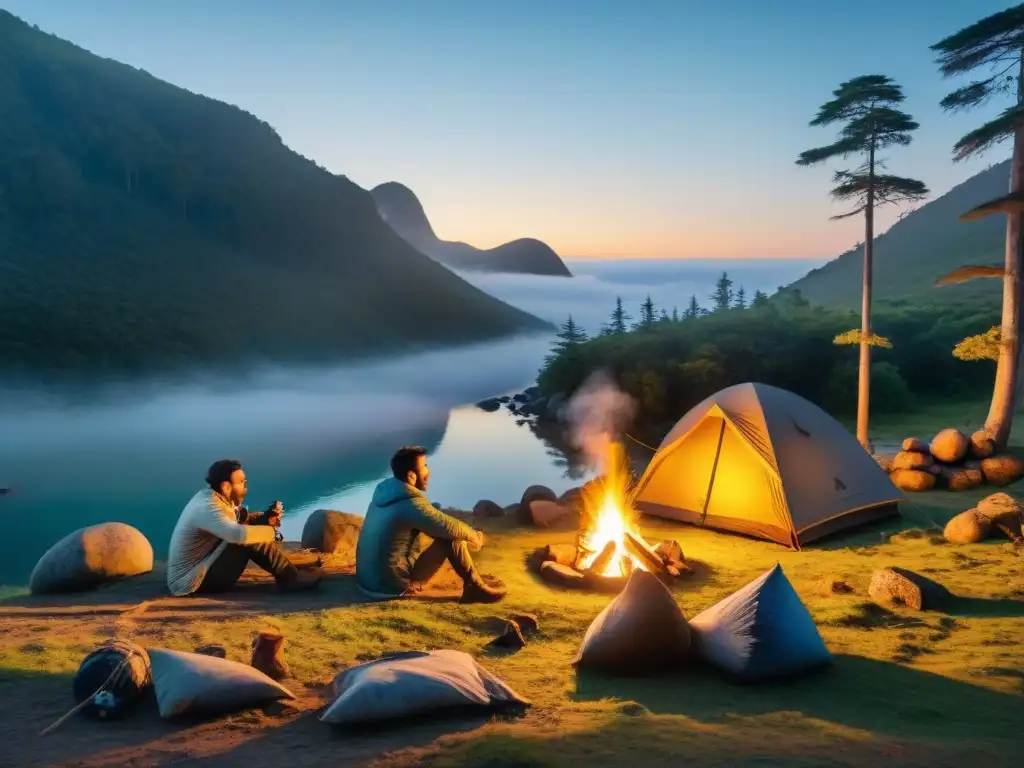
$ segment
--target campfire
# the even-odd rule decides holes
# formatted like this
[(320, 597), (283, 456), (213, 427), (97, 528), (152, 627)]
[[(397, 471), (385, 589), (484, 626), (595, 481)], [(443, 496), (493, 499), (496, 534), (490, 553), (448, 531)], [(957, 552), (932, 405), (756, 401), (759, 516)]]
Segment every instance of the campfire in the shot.
[(620, 590), (635, 569), (647, 571), (665, 580), (691, 572), (685, 561), (681, 548), (675, 542), (666, 541), (653, 548), (642, 536), (636, 526), (637, 514), (633, 506), (633, 493), (625, 451), (621, 443), (609, 442), (603, 476), (584, 487), (580, 501), (580, 522), (575, 544), (546, 546), (537, 552), (534, 559), (538, 572), (545, 580), (565, 586), (612, 591)]

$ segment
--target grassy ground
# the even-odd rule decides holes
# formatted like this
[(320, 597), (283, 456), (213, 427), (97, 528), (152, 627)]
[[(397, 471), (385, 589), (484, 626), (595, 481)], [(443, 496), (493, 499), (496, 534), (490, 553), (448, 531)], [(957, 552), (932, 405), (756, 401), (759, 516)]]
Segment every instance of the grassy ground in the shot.
[[(58, 605), (16, 595), (0, 596), (0, 677), (9, 693), (0, 704), (0, 734), (19, 764), (160, 764), (188, 757), (224, 765), (268, 765), (299, 761), (305, 766), (358, 764), (498, 767), (574, 765), (634, 766), (639, 760), (707, 765), (866, 765), (876, 760), (899, 765), (1018, 765), (1024, 694), (1024, 562), (1004, 539), (959, 548), (944, 543), (930, 527), (971, 506), (988, 490), (961, 494), (938, 492), (916, 495), (905, 517), (798, 553), (761, 541), (659, 523), (644, 526), (649, 539), (674, 538), (698, 567), (697, 575), (677, 586), (676, 598), (688, 616), (699, 612), (780, 562), (814, 617), (836, 661), (830, 670), (790, 683), (742, 687), (696, 669), (645, 680), (604, 679), (576, 674), (570, 664), (587, 625), (611, 598), (563, 591), (540, 583), (524, 569), (524, 554), (543, 544), (572, 541), (572, 533), (516, 529), (506, 520), (493, 525), (480, 565), (503, 578), (512, 592), (501, 607), (463, 606), (444, 600), (359, 603), (349, 576), (333, 577), (319, 596), (283, 598), (255, 589), (224, 600), (177, 601), (157, 596), (128, 616), (119, 613), (140, 600), (112, 592)], [(68, 680), (86, 651), (121, 627), (143, 644), (190, 650), (203, 642), (224, 642), (230, 659), (246, 660), (253, 631), (277, 627), (288, 637), (287, 655), (300, 697), (299, 712), (278, 715), (240, 714), (213, 723), (169, 727), (141, 714), (123, 724), (96, 726), (72, 720), (48, 742), (33, 735), (69, 707)], [(338, 735), (314, 719), (336, 669), (391, 650), (453, 648), (469, 651), (534, 704), (521, 718), (430, 720), (381, 732)], [(874, 568), (897, 565), (929, 575), (959, 595), (946, 612), (917, 614), (880, 609), (867, 600), (867, 585)], [(524, 611), (538, 615), (542, 634), (517, 654), (498, 653), (485, 648), (507, 614)], [(950, 423), (942, 413), (919, 424), (891, 424), (892, 435), (927, 434)], [(854, 588), (853, 594), (833, 594), (822, 585), (841, 579)], [(883, 544), (881, 530), (897, 534)]]

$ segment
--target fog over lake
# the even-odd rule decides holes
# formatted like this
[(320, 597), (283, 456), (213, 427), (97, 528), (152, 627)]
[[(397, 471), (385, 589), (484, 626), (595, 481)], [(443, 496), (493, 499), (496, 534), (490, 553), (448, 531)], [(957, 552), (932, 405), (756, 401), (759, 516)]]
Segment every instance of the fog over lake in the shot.
[[(238, 379), (210, 378), (167, 384), (153, 380), (113, 387), (70, 401), (51, 391), (0, 391), (0, 484), (14, 490), (0, 501), (6, 532), (0, 564), (0, 584), (24, 584), (35, 560), (56, 540), (83, 525), (116, 520), (136, 526), (151, 539), (158, 559), (165, 557), (167, 541), (180, 510), (202, 483), (206, 468), (214, 459), (231, 456), (243, 461), (250, 476), (250, 504), (258, 508), (280, 498), (286, 506), (285, 536), (298, 538), (306, 514), (321, 506), (363, 513), (375, 482), (387, 473), (389, 455), (400, 444), (419, 443), (431, 450), (431, 498), (445, 505), (467, 508), (483, 497), (503, 505), (514, 503), (528, 484), (543, 483), (560, 492), (579, 483), (579, 477), (567, 477), (564, 458), (506, 413), (484, 413), (470, 404), (486, 397), (520, 390), (533, 382), (552, 338), (543, 334), (368, 363), (261, 369)], [(621, 295), (634, 318), (648, 292), (656, 304), (683, 307), (693, 293), (704, 305), (723, 269), (752, 296), (755, 289), (769, 291), (803, 274), (816, 263), (766, 260), (742, 262), (570, 262), (574, 279), (467, 274), (470, 281), (499, 298), (557, 323), (570, 314), (588, 330), (597, 331)]]

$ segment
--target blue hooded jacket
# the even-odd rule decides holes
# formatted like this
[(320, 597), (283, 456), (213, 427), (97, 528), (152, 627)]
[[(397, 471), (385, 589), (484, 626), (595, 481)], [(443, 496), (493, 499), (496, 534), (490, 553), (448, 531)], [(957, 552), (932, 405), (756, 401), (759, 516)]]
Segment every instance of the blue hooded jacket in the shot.
[(385, 598), (399, 596), (409, 587), (411, 567), (418, 553), (415, 548), (420, 533), (434, 539), (455, 541), (472, 540), (476, 532), (468, 525), (434, 507), (423, 492), (393, 476), (380, 482), (375, 489), (357, 542), (356, 561), (356, 577), (359, 588), (372, 596)]

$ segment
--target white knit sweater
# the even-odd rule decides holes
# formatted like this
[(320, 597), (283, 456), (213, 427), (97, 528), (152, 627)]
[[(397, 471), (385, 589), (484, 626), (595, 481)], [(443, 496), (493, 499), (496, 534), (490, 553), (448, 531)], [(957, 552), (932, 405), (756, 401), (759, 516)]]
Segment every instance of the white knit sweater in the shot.
[(171, 593), (177, 596), (190, 595), (198, 589), (204, 578), (210, 565), (228, 544), (243, 545), (272, 542), (275, 538), (275, 528), (268, 526), (239, 524), (234, 506), (218, 493), (206, 488), (196, 493), (182, 512), (171, 537), (167, 566), (167, 583)]

